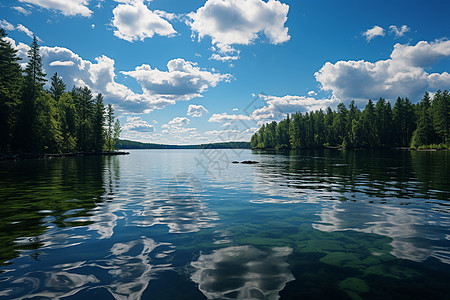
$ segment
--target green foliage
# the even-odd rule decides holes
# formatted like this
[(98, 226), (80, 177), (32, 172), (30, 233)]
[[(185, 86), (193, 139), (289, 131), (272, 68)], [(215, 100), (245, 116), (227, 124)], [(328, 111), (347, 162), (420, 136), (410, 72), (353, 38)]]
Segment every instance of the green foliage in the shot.
[(66, 89), (66, 86), (61, 77), (58, 76), (57, 72), (55, 72), (53, 76), (51, 78), (51, 87), (49, 91), (50, 95), (57, 101), (59, 101), (60, 96), (65, 93)]
[[(29, 61), (23, 75), (16, 52), (5, 38), (6, 34), (4, 30), (0, 28), (0, 153), (15, 151), (34, 153), (56, 153), (78, 151), (102, 151), (106, 144), (105, 133), (105, 109), (102, 95), (98, 94), (94, 100), (91, 90), (87, 87), (74, 87), (70, 93), (65, 93), (66, 85), (56, 72), (51, 78), (49, 91), (44, 91), (43, 87), (46, 81), (42, 66), (42, 59), (36, 37), (34, 38), (28, 53)], [(113, 139), (117, 139), (120, 134), (120, 124), (117, 120), (114, 128), (114, 115), (110, 120)]]
[(14, 129), (17, 123), (18, 111), (21, 101), (22, 71), (18, 62), (20, 60), (17, 55), (17, 51), (12, 46), (5, 38), (7, 36), (5, 31), (0, 28), (0, 152), (5, 152), (10, 150), (9, 148), (11, 143)]
[(353, 100), (348, 108), (341, 102), (337, 107), (337, 112), (328, 107), (325, 114), (322, 110), (303, 113), (298, 112), (277, 123), (273, 122), (263, 125), (251, 138), (251, 148), (256, 149), (265, 149), (269, 148), (284, 149), (295, 149), (333, 147), (354, 148), (407, 147), (418, 149), (430, 144), (440, 149), (449, 148), (450, 142), (449, 126), (450, 122), (450, 96), (448, 91), (437, 91), (432, 101), (427, 92), (419, 104), (414, 105), (406, 98), (398, 98), (392, 110), (390, 103), (381, 97), (375, 104), (370, 99), (361, 113)]

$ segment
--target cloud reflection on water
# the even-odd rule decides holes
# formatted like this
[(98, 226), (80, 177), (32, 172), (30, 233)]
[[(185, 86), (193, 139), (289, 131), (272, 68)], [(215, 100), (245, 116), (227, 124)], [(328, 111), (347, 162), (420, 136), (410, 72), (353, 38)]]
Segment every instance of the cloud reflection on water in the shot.
[(440, 213), (438, 218), (437, 216), (438, 212), (431, 210), (418, 209), (376, 204), (339, 202), (333, 202), (323, 206), (318, 215), (322, 221), (312, 224), (313, 228), (323, 231), (328, 232), (351, 230), (353, 231), (376, 234), (392, 238), (391, 246), (393, 247), (391, 254), (399, 258), (420, 262), (424, 261), (430, 257), (434, 257), (444, 263), (450, 264), (450, 252), (447, 247), (441, 247), (437, 245), (436, 241), (445, 240), (445, 233), (436, 229), (443, 228), (449, 228), (450, 224), (450, 217), (444, 213)]
[(3, 296), (13, 297), (17, 294), (24, 295), (17, 299), (37, 297), (43, 297), (54, 299), (70, 296), (80, 292), (95, 289), (105, 289), (116, 299), (140, 299), (152, 279), (156, 278), (158, 272), (173, 269), (166, 259), (168, 252), (173, 251), (174, 247), (169, 243), (157, 243), (152, 238), (142, 237), (141, 239), (120, 243), (116, 243), (110, 248), (110, 256), (93, 261), (82, 261), (71, 263), (65, 263), (53, 266), (54, 271), (30, 272), (11, 282), (11, 288), (6, 291)]
[(191, 263), (196, 270), (190, 278), (199, 285), (199, 288), (208, 299), (279, 299), (278, 292), (282, 290), (287, 283), (295, 279), (289, 269), (289, 265), (286, 261), (287, 257), (292, 253), (292, 249), (288, 247), (277, 247), (267, 252), (257, 249), (252, 246), (234, 246), (212, 251), (214, 252), (210, 254), (201, 254), (197, 261)]

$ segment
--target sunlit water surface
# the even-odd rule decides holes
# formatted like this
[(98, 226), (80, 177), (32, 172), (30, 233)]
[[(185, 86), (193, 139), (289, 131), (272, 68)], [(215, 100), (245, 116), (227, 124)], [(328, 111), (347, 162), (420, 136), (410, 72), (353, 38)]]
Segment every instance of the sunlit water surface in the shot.
[[(72, 158), (0, 162), (0, 298), (128, 299), (423, 299), (450, 299), (450, 152), (364, 151), (344, 151), (256, 152), (248, 150), (134, 150), (129, 156)], [(233, 164), (234, 161), (253, 160), (259, 164)]]

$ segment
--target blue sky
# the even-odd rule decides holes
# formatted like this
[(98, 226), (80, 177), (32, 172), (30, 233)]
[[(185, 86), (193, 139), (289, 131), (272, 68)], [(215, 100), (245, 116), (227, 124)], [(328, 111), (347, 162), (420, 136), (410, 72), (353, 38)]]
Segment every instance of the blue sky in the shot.
[(88, 85), (94, 93), (104, 93), (106, 103), (112, 103), (123, 127), (122, 138), (155, 143), (188, 144), (234, 140), (247, 140), (262, 123), (282, 119), (289, 113), (319, 109), (356, 100), (361, 109), (368, 99), (407, 97), (416, 103), (424, 92), (450, 88), (450, 18), (450, 4), (449, 0), (413, 1), (337, 1), (205, 0), (199, 1), (147, 0), (8, 0), (0, 2), (0, 26), (6, 29), (11, 42), (16, 47), (26, 63), (26, 51), (33, 35), (39, 37), (45, 70), (49, 78), (55, 71), (62, 76), (69, 89), (76, 85)]

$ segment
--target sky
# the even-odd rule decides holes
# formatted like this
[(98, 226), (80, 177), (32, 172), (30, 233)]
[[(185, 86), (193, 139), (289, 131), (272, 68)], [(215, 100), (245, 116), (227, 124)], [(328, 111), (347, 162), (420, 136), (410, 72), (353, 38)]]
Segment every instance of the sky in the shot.
[(450, 89), (450, 0), (409, 1), (256, 0), (1, 0), (0, 5), (0, 26), (7, 31), (9, 41), (17, 50), (24, 66), (27, 61), (26, 53), (34, 35), (38, 38), (47, 79), (56, 72), (62, 77), (69, 90), (74, 86), (87, 86), (95, 93), (102, 93), (106, 103), (112, 103), (122, 126), (121, 138), (145, 142), (171, 144), (192, 144), (229, 141), (249, 141), (252, 134), (265, 122), (284, 120), (287, 114), (335, 107), (341, 102), (347, 105), (354, 99), (362, 110), (369, 99), (376, 100), (382, 97), (393, 103), (399, 97), (407, 97), (416, 104), (426, 92)]

